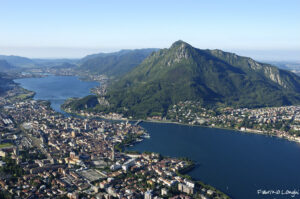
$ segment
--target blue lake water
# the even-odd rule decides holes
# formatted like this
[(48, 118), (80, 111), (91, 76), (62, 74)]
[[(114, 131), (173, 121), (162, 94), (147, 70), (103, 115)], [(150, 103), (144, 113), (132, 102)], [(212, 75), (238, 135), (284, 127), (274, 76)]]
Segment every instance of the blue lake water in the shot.
[(51, 106), (55, 111), (64, 112), (60, 108), (61, 104), (63, 104), (66, 99), (73, 97), (82, 97), (86, 96), (90, 94), (90, 89), (99, 85), (99, 83), (95, 82), (87, 81), (83, 81), (79, 80), (77, 76), (47, 76), (42, 78), (29, 78), (19, 79), (13, 80), (17, 83), (20, 83), (23, 88), (36, 92), (34, 99), (41, 100), (48, 100), (51, 102)]
[[(236, 131), (171, 124), (164, 124), (144, 122), (140, 124), (150, 133), (151, 138), (137, 144), (130, 148), (131, 150), (146, 151), (152, 151), (160, 153), (164, 155), (175, 157), (188, 157), (197, 163), (196, 168), (187, 174), (195, 178), (213, 186), (223, 191), (232, 197), (240, 199), (266, 198), (300, 198), (300, 194), (293, 197), (290, 195), (283, 195), (287, 191), (300, 190), (300, 145), (283, 139), (261, 135), (240, 133)], [(55, 110), (60, 111), (60, 106), (64, 100), (70, 97), (81, 97), (90, 94), (90, 88), (97, 86), (99, 83), (80, 81), (77, 77), (63, 76), (49, 76), (44, 78), (31, 78), (14, 80), (25, 88), (36, 92), (35, 99), (49, 100), (52, 106)], [(270, 195), (258, 195), (256, 190), (264, 190), (283, 191), (283, 193)]]
[[(300, 190), (300, 144), (273, 137), (255, 134), (250, 134), (229, 130), (172, 124), (165, 124), (144, 122), (140, 124), (151, 134), (151, 139), (146, 139), (142, 142), (130, 147), (130, 150), (145, 151), (152, 151), (160, 153), (163, 155), (175, 157), (188, 157), (197, 162), (197, 167), (187, 174), (197, 179), (214, 186), (234, 198), (250, 199), (257, 198), (292, 198), (290, 195), (258, 195), (256, 190), (292, 190)], [(300, 198), (297, 194), (294, 198)]]

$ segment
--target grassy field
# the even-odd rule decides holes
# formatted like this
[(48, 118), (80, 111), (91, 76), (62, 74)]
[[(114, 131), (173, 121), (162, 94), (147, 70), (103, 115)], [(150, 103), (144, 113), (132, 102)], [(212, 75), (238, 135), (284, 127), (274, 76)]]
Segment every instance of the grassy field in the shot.
[(35, 93), (34, 92), (30, 92), (30, 93), (21, 94), (17, 96), (15, 96), (15, 99), (20, 100), (28, 99), (29, 98), (33, 97)]
[(4, 144), (0, 144), (0, 149), (3, 148), (7, 147), (11, 147), (13, 145), (9, 143), (2, 143)]

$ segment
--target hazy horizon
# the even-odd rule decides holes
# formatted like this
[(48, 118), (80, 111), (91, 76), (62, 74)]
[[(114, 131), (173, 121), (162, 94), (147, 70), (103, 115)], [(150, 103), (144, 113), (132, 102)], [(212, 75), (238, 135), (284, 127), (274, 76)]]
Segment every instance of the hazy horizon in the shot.
[(279, 0), (255, 0), (248, 2), (233, 0), (223, 1), (219, 0), (213, 1), (202, 1), (188, 0), (184, 1), (168, 0), (162, 2), (157, 0), (149, 2), (135, 0), (123, 1), (114, 0), (110, 1), (86, 0), (88, 1), (68, 0), (60, 1), (56, 0), (46, 1), (31, 0), (23, 1), (14, 0), (8, 1), (0, 1), (1, 5), (0, 20), (1, 25), (0, 40), (0, 54), (7, 55), (15, 55), (33, 58), (79, 58), (92, 53), (117, 51), (123, 49), (152, 48), (167, 48), (174, 42), (179, 39), (183, 40), (200, 49), (219, 49), (232, 52), (257, 59), (276, 60), (300, 60), (300, 29), (298, 20), (300, 16), (300, 1), (294, 0), (288, 0), (283, 2)]
[[(33, 59), (80, 59), (88, 55), (100, 53), (108, 53), (115, 52), (126, 49), (130, 50), (139, 49), (144, 49), (142, 48), (131, 48), (133, 49), (125, 48), (120, 49), (98, 48), (57, 48), (53, 47), (49, 48), (46, 47), (42, 48), (21, 48), (15, 49), (11, 48), (7, 48), (8, 51), (2, 50), (0, 46), (0, 55), (12, 56), (19, 56), (28, 58)], [(252, 50), (246, 49), (248, 50), (238, 49), (219, 49), (227, 52), (231, 52), (236, 54), (242, 56), (250, 57), (259, 61), (285, 61), (300, 62), (300, 56), (299, 58), (300, 50)], [(207, 48), (202, 48), (197, 46), (193, 46), (201, 49), (209, 49)], [(61, 52), (61, 56), (57, 56), (57, 52)], [(152, 46), (148, 48), (157, 48)], [(169, 46), (164, 48), (171, 47)], [(54, 54), (51, 53), (54, 52)]]

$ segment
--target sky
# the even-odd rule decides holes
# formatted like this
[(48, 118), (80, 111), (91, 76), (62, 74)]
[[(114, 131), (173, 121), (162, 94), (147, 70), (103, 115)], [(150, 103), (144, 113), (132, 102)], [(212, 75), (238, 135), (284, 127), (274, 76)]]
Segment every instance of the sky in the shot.
[(167, 48), (174, 42), (180, 39), (189, 43), (195, 47), (203, 49), (219, 49), (233, 52), (262, 60), (300, 60), (300, 0), (180, 0), (57, 0), (0, 0), (0, 54), (9, 55), (18, 55), (33, 58), (79, 58), (92, 53), (116, 51), (122, 49), (151, 48)]

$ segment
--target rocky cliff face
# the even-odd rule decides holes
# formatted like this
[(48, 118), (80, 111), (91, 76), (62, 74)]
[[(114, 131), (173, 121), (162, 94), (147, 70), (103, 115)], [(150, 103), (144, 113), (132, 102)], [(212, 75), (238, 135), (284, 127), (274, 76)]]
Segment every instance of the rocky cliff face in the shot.
[[(290, 83), (288, 79), (293, 78), (295, 78), (293, 74), (287, 71), (281, 74), (281, 70), (276, 67), (269, 64), (266, 64), (258, 62), (248, 57), (245, 57), (239, 56), (233, 53), (224, 52), (220, 50), (211, 50), (210, 53), (215, 56), (225, 61), (234, 66), (241, 68), (252, 70), (257, 73), (264, 76), (272, 81), (277, 84), (287, 89), (288, 88), (292, 89), (295, 85), (290, 85)], [(288, 76), (290, 77), (285, 77)]]
[(286, 82), (284, 82), (284, 81), (281, 77), (279, 73), (279, 70), (276, 68), (270, 66), (266, 66), (263, 68), (265, 76), (267, 77), (274, 82), (285, 88), (288, 88), (288, 86)]

